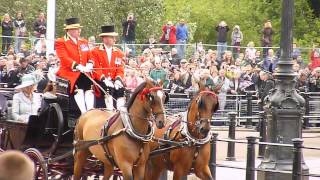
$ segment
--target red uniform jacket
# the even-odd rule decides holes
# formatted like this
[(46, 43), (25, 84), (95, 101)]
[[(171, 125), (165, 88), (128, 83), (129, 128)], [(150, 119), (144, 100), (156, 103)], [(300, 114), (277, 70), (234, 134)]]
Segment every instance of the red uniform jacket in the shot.
[(97, 68), (101, 68), (101, 70), (97, 71), (96, 72), (95, 78), (99, 80), (100, 80), (104, 77), (108, 78), (109, 77), (113, 80), (117, 79), (115, 78), (119, 76), (122, 80), (124, 77), (124, 63), (123, 59), (124, 55), (122, 51), (119, 49), (115, 47), (113, 47), (112, 52), (110, 64), (108, 58), (107, 53), (104, 46), (100, 45), (101, 46), (95, 47), (92, 51), (92, 58), (94, 62), (94, 66)]
[(91, 57), (91, 54), (88, 46), (88, 42), (87, 41), (83, 39), (79, 39), (77, 44), (76, 44), (66, 35), (65, 37), (57, 39), (55, 42), (55, 47), (57, 55), (60, 60), (60, 67), (56, 75), (69, 80), (71, 85), (70, 89), (70, 93), (73, 93), (76, 80), (77, 80), (80, 75), (80, 71), (73, 71), (76, 66), (76, 65), (81, 64), (85, 66)]

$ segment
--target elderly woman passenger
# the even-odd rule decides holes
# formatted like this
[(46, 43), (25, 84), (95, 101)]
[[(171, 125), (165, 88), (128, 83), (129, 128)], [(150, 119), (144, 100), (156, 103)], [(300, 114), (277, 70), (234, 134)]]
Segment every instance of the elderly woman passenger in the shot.
[(22, 83), (14, 88), (19, 91), (19, 92), (14, 95), (13, 98), (12, 112), (12, 116), (15, 121), (19, 121), (24, 123), (28, 123), (30, 115), (37, 115), (39, 109), (41, 105), (41, 99), (40, 94), (34, 92), (36, 88), (36, 84), (39, 82), (39, 78), (37, 78), (35, 74), (25, 74), (22, 78)]

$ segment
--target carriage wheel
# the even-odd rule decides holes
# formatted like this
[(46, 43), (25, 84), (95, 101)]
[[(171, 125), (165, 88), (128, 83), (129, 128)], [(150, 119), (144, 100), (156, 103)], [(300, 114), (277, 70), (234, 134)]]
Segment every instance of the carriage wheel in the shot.
[(25, 149), (24, 153), (29, 156), (34, 163), (35, 165), (35, 179), (47, 180), (48, 178), (48, 172), (47, 165), (45, 161), (43, 156), (42, 155), (37, 149), (33, 148), (30, 148), (26, 150)]
[[(50, 149), (51, 154), (54, 154), (57, 149), (58, 146), (61, 141), (62, 133), (63, 135), (64, 123), (63, 114), (60, 105), (56, 103), (51, 103), (49, 109), (49, 114), (48, 119), (50, 119), (50, 117), (56, 117), (57, 125), (57, 129), (56, 136), (53, 138), (55, 139)], [(51, 114), (52, 113), (54, 114)]]

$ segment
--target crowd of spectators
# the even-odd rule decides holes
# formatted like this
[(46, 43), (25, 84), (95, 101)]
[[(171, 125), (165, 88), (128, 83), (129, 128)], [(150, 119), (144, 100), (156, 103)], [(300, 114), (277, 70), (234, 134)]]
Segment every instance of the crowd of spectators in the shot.
[[(149, 77), (157, 81), (162, 81), (164, 89), (168, 89), (172, 93), (187, 93), (192, 90), (197, 88), (197, 81), (203, 80), (207, 86), (217, 93), (220, 101), (220, 110), (224, 109), (227, 94), (241, 94), (247, 91), (254, 91), (258, 92), (258, 98), (263, 99), (274, 86), (273, 75), (277, 70), (277, 64), (280, 57), (278, 49), (271, 49), (273, 32), (270, 20), (266, 22), (262, 33), (261, 44), (265, 47), (261, 49), (256, 48), (254, 42), (249, 42), (245, 48), (240, 47), (245, 36), (241, 31), (239, 26), (235, 25), (232, 32), (229, 32), (229, 28), (226, 22), (222, 21), (216, 26), (217, 36), (217, 46), (206, 47), (198, 43), (196, 47), (190, 52), (186, 53), (186, 44), (188, 40), (188, 27), (185, 20), (180, 20), (176, 26), (170, 21), (165, 24), (162, 29), (163, 33), (159, 41), (162, 45), (157, 45), (157, 38), (153, 35), (148, 38), (144, 46), (132, 46), (135, 42), (135, 35), (130, 34), (135, 32), (136, 20), (131, 12), (123, 23), (123, 41), (132, 44), (124, 49), (127, 57), (123, 60), (126, 62), (125, 77), (124, 81), (128, 90), (134, 90), (144, 79)], [(45, 86), (50, 82), (55, 81), (54, 74), (59, 67), (59, 60), (54, 53), (46, 56), (45, 22), (44, 14), (40, 13), (38, 18), (34, 24), (34, 35), (40, 38), (32, 48), (28, 48), (23, 42), (16, 40), (17, 46), (3, 46), (3, 56), (0, 57), (0, 82), (9, 88), (13, 88), (20, 84), (23, 75), (36, 71), (42, 73), (45, 78), (41, 80), (36, 88), (37, 92), (44, 93)], [(297, 79), (296, 88), (302, 91), (320, 92), (320, 49), (314, 47), (310, 54), (310, 64), (306, 64), (301, 51), (294, 42), (292, 55), (293, 59), (293, 68), (297, 75)], [(19, 36), (23, 36), (25, 24), (23, 20), (23, 14), (19, 12), (13, 22), (12, 28), (16, 29), (15, 34)], [(95, 47), (95, 37), (89, 37), (90, 48)], [(8, 28), (5, 24), (9, 22), (7, 15), (2, 22), (2, 28)], [(228, 34), (231, 38), (231, 47), (227, 46)]]
[[(46, 23), (45, 14), (39, 10), (39, 14), (37, 18), (32, 23), (32, 30), (28, 30), (27, 27), (27, 23), (22, 12), (18, 10), (15, 17), (12, 17), (8, 14), (7, 13), (3, 15), (3, 18), (1, 22), (2, 30), (2, 49), (1, 54), (6, 56), (9, 52), (11, 48), (13, 48), (13, 52), (16, 54), (20, 53), (21, 49), (21, 48), (24, 44), (26, 37), (30, 35), (29, 34), (28, 32), (32, 32), (31, 36), (32, 35), (37, 39), (32, 46), (36, 43), (39, 38), (44, 38), (46, 33)], [(39, 54), (40, 53), (41, 53), (39, 49), (42, 49), (38, 47), (37, 49)], [(12, 47), (13, 40), (14, 38), (14, 44)]]

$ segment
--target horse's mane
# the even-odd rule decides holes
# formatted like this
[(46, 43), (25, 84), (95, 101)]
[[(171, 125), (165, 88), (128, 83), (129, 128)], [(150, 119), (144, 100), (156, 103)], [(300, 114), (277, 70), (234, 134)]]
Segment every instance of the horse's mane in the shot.
[(129, 110), (133, 103), (136, 98), (136, 97), (142, 89), (146, 86), (147, 82), (145, 82), (147, 81), (143, 82), (137, 87), (136, 88), (129, 99), (126, 104), (127, 109)]

